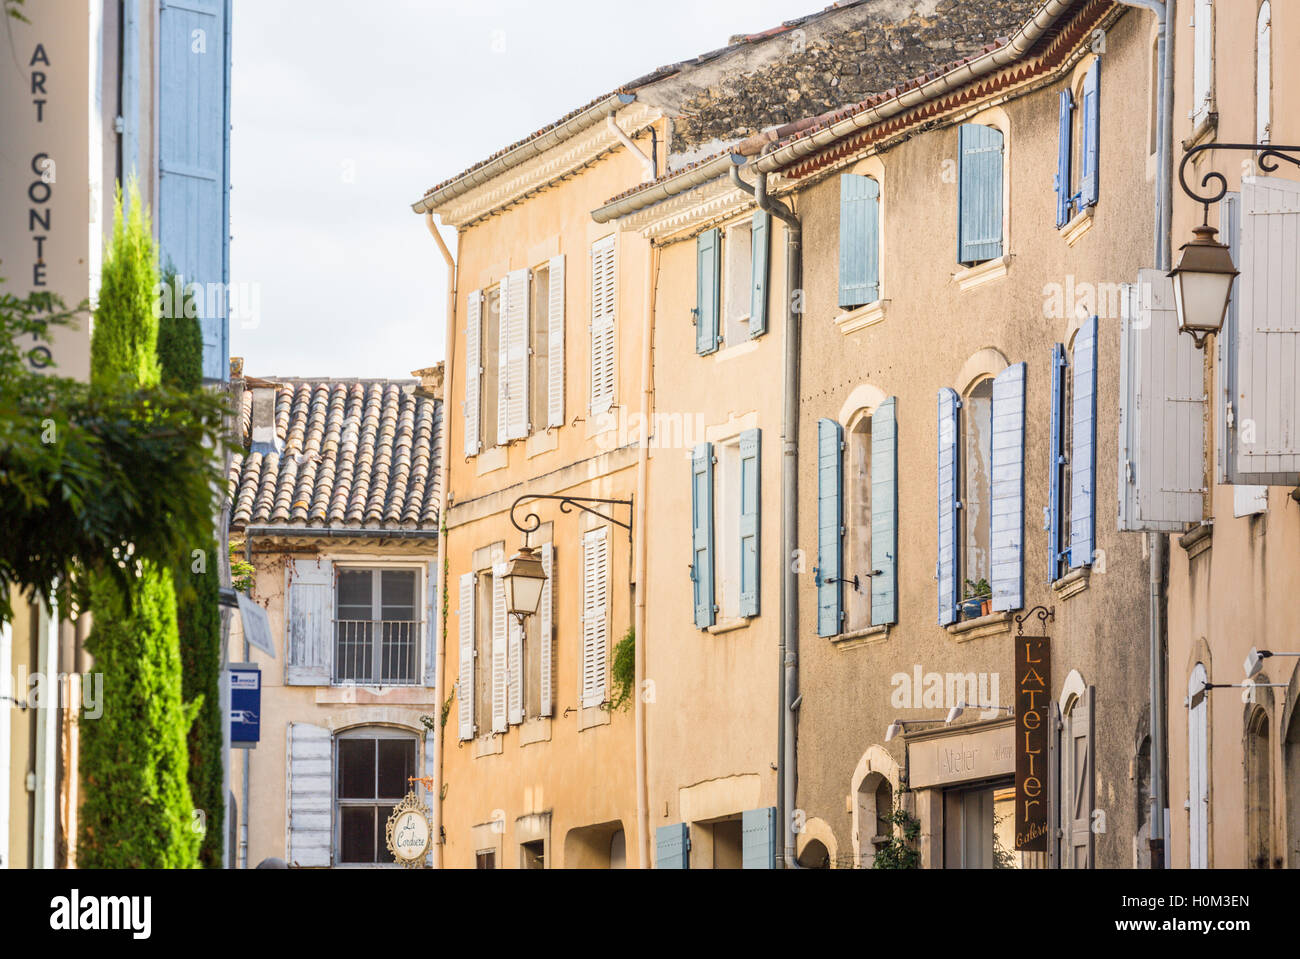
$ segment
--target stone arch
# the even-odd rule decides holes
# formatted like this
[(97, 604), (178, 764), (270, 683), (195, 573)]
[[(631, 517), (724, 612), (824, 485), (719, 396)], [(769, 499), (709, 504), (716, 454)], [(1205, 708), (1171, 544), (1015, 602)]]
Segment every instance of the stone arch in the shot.
[(960, 369), (952, 385), (960, 395), (965, 396), (980, 379), (995, 377), (1010, 365), (1005, 355), (999, 350), (993, 347), (984, 347), (970, 356)]
[(899, 794), (900, 770), (892, 755), (882, 746), (872, 743), (859, 760), (851, 778), (852, 840), (854, 858), (860, 868), (870, 868), (875, 856), (873, 837), (880, 834), (878, 825), (882, 810), (879, 805), (882, 801), (887, 803), (887, 814), (891, 812)]
[[(837, 845), (833, 831), (825, 821), (819, 818), (806, 820), (803, 831), (796, 835), (796, 859), (802, 867), (805, 851), (813, 858), (819, 855), (816, 845), (820, 845), (825, 852), (827, 865), (831, 868), (836, 868)], [(812, 866), (816, 868), (825, 868), (825, 866)]]

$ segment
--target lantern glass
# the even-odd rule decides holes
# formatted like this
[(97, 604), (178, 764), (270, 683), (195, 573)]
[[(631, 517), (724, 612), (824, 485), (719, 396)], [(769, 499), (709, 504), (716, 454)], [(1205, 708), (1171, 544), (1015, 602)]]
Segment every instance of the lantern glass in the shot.
[(1227, 247), (1216, 240), (1217, 231), (1206, 224), (1193, 229), (1194, 239), (1181, 247), (1179, 263), (1169, 274), (1173, 282), (1176, 311), (1180, 330), (1192, 334), (1200, 345), (1206, 335), (1220, 331), (1225, 316), (1233, 280), (1238, 274)]
[(546, 577), (541, 561), (530, 547), (524, 546), (510, 559), (503, 577), (504, 597), (508, 611), (518, 617), (534, 615), (537, 611), (542, 590)]

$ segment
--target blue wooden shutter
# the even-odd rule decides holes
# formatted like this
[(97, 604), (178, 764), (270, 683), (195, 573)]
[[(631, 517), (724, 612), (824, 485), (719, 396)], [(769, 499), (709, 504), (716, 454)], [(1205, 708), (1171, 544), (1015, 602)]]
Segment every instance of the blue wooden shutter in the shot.
[(872, 576), (870, 580), (872, 626), (897, 622), (897, 436), (896, 397), (888, 397), (871, 415), (871, 546)]
[(985, 261), (1002, 255), (1002, 233), (1003, 135), (995, 128), (977, 124), (963, 124), (959, 129), (959, 262), (966, 263)]
[(717, 350), (719, 342), (720, 300), (720, 231), (716, 228), (704, 232), (697, 237), (697, 295), (696, 318), (696, 347), (699, 354), (708, 354)]
[(656, 844), (655, 869), (688, 869), (690, 844), (688, 823), (676, 823), (658, 827), (655, 834)]
[(840, 266), (839, 305), (844, 308), (851, 308), (875, 302), (879, 295), (879, 185), (875, 179), (855, 174), (843, 174), (840, 178), (841, 194), (840, 217)]
[(742, 867), (746, 869), (776, 869), (776, 811), (775, 806), (751, 810), (745, 810), (742, 814)]
[(1054, 183), (1057, 200), (1056, 227), (1060, 228), (1070, 220), (1071, 202), (1072, 115), (1074, 106), (1072, 93), (1067, 89), (1060, 92), (1059, 103), (1058, 165)]
[(766, 332), (768, 309), (770, 226), (772, 217), (769, 213), (760, 210), (755, 212), (752, 219), (751, 245), (752, 249), (752, 285), (749, 330), (751, 339), (759, 336)]
[(994, 379), (992, 403), (992, 432), (990, 478), (991, 500), (991, 568), (992, 608), (996, 611), (1016, 610), (1023, 606), (1024, 478), (1026, 364), (1022, 362), (1006, 368)]
[(1082, 325), (1076, 335), (1074, 349), (1071, 472), (1071, 522), (1069, 560), (1071, 568), (1092, 564), (1094, 550), (1096, 454), (1095, 444), (1097, 345), (1098, 325), (1097, 316), (1093, 316)]
[(938, 596), (938, 623), (946, 626), (955, 621), (959, 602), (958, 539), (960, 501), (958, 480), (959, 458), (958, 412), (961, 403), (956, 392), (947, 387), (938, 391), (938, 463), (937, 478), (938, 500), (938, 539), (937, 562)]
[(815, 580), (818, 592), (818, 635), (833, 636), (839, 634), (842, 615), (842, 584), (838, 581), (842, 574), (842, 459), (843, 451), (842, 428), (835, 420), (823, 418), (818, 423), (818, 553)]
[(196, 297), (203, 302), (200, 317), (203, 342), (203, 377), (223, 381), (229, 377), (227, 289), (229, 269), (229, 0), (189, 0), (182, 6), (163, 2), (159, 16), (159, 82), (158, 125), (159, 183), (156, 216), (162, 269), (174, 269), (186, 285), (200, 283)]
[(739, 616), (758, 616), (760, 609), (760, 595), (761, 433), (758, 428), (741, 432), (739, 440), (740, 456), (740, 569)]
[(1084, 79), (1081, 102), (1081, 141), (1080, 197), (1079, 204), (1081, 209), (1097, 204), (1099, 194), (1099, 131), (1100, 122), (1099, 99), (1099, 80), (1100, 58), (1093, 62)]
[(1045, 525), (1048, 535), (1049, 563), (1049, 582), (1053, 582), (1062, 576), (1063, 543), (1062, 514), (1061, 510), (1065, 459), (1063, 454), (1065, 415), (1065, 380), (1067, 365), (1064, 346), (1058, 343), (1052, 347), (1050, 376), (1051, 394), (1049, 445), (1049, 505), (1046, 510)]
[(694, 590), (694, 621), (699, 628), (704, 629), (714, 624), (713, 503), (713, 456), (711, 443), (703, 443), (694, 448), (692, 459), (692, 488), (693, 554), (691, 574)]

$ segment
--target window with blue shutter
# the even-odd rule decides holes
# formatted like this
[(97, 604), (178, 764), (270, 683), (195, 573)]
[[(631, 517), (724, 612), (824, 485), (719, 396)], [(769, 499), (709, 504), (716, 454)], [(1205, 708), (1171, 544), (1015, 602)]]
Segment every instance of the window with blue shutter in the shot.
[(991, 505), (991, 529), (990, 534), (992, 607), (994, 611), (1016, 610), (1023, 606), (1024, 481), (1025, 411), (1027, 366), (1023, 362), (1007, 367), (993, 381), (991, 462), (990, 471)]
[(742, 813), (742, 869), (776, 869), (776, 811), (775, 806), (751, 810), (747, 810)]
[(1085, 76), (1081, 98), (1081, 142), (1080, 155), (1079, 204), (1081, 210), (1097, 203), (1099, 195), (1099, 130), (1100, 122), (1099, 99), (1099, 83), (1100, 59), (1095, 59)]
[(751, 245), (752, 265), (751, 275), (752, 283), (749, 329), (751, 339), (756, 338), (766, 332), (768, 305), (769, 252), (771, 231), (771, 214), (761, 210), (754, 212), (752, 220)]
[(1094, 315), (1081, 326), (1075, 337), (1073, 360), (1073, 395), (1071, 423), (1071, 510), (1069, 563), (1071, 568), (1091, 565), (1093, 560), (1095, 527), (1096, 431), (1097, 353), (1098, 320)]
[(966, 264), (979, 263), (1002, 255), (1003, 191), (1003, 134), (996, 128), (978, 124), (962, 124), (959, 129), (959, 208), (958, 213), (959, 261)]
[(714, 589), (713, 536), (713, 458), (712, 443), (703, 443), (694, 448), (691, 465), (692, 487), (693, 549), (691, 571), (694, 599), (694, 621), (698, 628), (706, 629), (715, 623)]
[(760, 598), (761, 432), (758, 428), (741, 432), (739, 440), (740, 458), (740, 562), (739, 615), (743, 617), (759, 616)]
[(1067, 89), (1060, 92), (1059, 100), (1058, 164), (1054, 184), (1057, 201), (1056, 226), (1060, 228), (1070, 221), (1072, 201), (1071, 161), (1072, 157), (1072, 128), (1074, 104), (1071, 91)]
[(696, 352), (702, 355), (715, 352), (719, 345), (721, 271), (720, 231), (715, 228), (701, 233), (697, 238), (697, 294), (696, 317)]
[(1066, 415), (1065, 400), (1067, 363), (1064, 346), (1058, 343), (1052, 347), (1050, 375), (1051, 397), (1049, 442), (1049, 504), (1046, 510), (1045, 525), (1048, 536), (1049, 564), (1049, 582), (1054, 582), (1062, 576), (1066, 568), (1063, 562), (1065, 558), (1062, 499), (1066, 475), (1064, 450)]
[(873, 412), (871, 420), (871, 547), (872, 575), (870, 579), (871, 625), (879, 625), (897, 622), (897, 434), (896, 397), (889, 397)]
[(690, 844), (689, 835), (689, 825), (685, 823), (677, 823), (657, 827), (655, 835), (656, 846), (655, 869), (688, 869)]
[(818, 544), (817, 565), (814, 578), (818, 593), (818, 636), (833, 636), (839, 634), (843, 613), (841, 582), (843, 531), (842, 509), (843, 493), (843, 432), (839, 422), (824, 418), (818, 422)]
[(956, 620), (960, 594), (958, 550), (959, 511), (961, 507), (958, 482), (959, 452), (958, 412), (961, 402), (956, 392), (948, 387), (938, 391), (938, 461), (937, 478), (938, 500), (938, 547), (937, 551), (938, 607), (938, 623), (946, 626)]
[(840, 178), (841, 195), (840, 212), (840, 253), (839, 306), (849, 309), (875, 302), (879, 297), (879, 183), (871, 177), (844, 173)]

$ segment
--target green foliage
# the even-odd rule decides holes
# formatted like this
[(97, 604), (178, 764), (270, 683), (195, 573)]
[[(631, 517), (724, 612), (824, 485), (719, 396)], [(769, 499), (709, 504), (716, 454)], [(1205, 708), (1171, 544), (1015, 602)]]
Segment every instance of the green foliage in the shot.
[(991, 587), (986, 579), (982, 578), (976, 582), (969, 579), (965, 579), (964, 584), (964, 592), (963, 599), (980, 598), (986, 598), (991, 597)]
[(243, 540), (231, 540), (228, 545), (230, 570), (233, 588), (240, 592), (249, 593), (251, 589), (254, 570), (253, 565), (243, 559)]
[(24, 4), (25, 0), (3, 0), (3, 8), (7, 17), (29, 25), (30, 21), (19, 8)]
[(889, 819), (892, 829), (887, 843), (877, 849), (873, 862), (873, 869), (920, 869), (920, 854), (917, 844), (921, 830), (919, 820), (910, 815), (903, 807), (900, 801), (896, 802), (895, 807)]
[(157, 345), (159, 322), (154, 309), (156, 290), (159, 284), (157, 251), (145, 208), (133, 179), (128, 186), (130, 210), (124, 215), (122, 189), (116, 191), (112, 239), (106, 251), (91, 343), (91, 381), (97, 385), (111, 385), (123, 379), (134, 388), (157, 386), (160, 380)]
[[(202, 387), (202, 366), (203, 346), (201, 324), (192, 310), (182, 307), (164, 310), (158, 320), (157, 349), (163, 384), (187, 392), (195, 392)], [(163, 297), (163, 303), (183, 304), (193, 298), (191, 294), (181, 289), (180, 278), (173, 272), (164, 277), (163, 284), (171, 290), (170, 296)]]
[(609, 706), (610, 711), (625, 710), (630, 703), (635, 692), (635, 636), (634, 627), (630, 627), (615, 647), (611, 666), (612, 694)]

